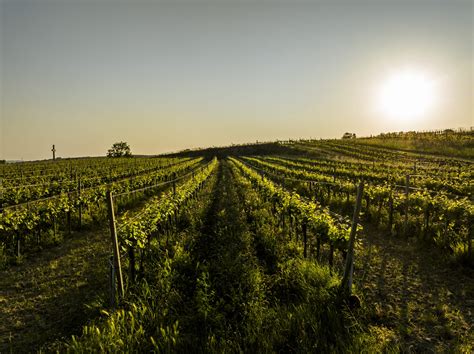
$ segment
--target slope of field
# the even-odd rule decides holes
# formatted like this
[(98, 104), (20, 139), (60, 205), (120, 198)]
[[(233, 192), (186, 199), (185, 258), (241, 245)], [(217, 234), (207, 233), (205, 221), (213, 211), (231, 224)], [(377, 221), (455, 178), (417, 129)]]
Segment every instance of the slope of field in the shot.
[[(449, 132), (446, 136), (414, 135), (426, 142), (407, 143), (415, 136), (408, 133), (367, 139), (291, 141), (189, 151), (159, 160), (153, 159), (110, 164), (114, 173), (93, 164), (86, 168), (94, 192), (79, 205), (66, 193), (52, 194), (54, 202), (41, 207), (5, 206), (0, 223), (0, 242), (11, 266), (0, 274), (0, 351), (23, 352), (46, 351), (97, 352), (105, 350), (115, 352), (343, 352), (472, 352), (474, 340), (474, 266), (473, 245), (474, 241), (473, 162), (469, 159), (470, 132)], [(116, 306), (108, 306), (110, 239), (105, 200), (107, 189), (112, 190), (125, 293)], [(10, 170), (10, 182), (21, 198), (37, 203), (29, 192), (28, 176), (58, 186), (47, 172), (51, 169), (66, 181), (72, 180), (69, 166), (41, 164), (24, 169), (22, 180), (16, 181), (19, 171)], [(363, 189), (356, 235), (354, 273), (345, 277), (351, 222), (360, 185)], [(353, 279), (352, 298), (342, 279)], [(76, 227), (78, 213), (85, 223), (80, 233)], [(432, 149), (423, 149), (424, 143), (437, 140)], [(93, 181), (102, 174), (106, 180)], [(134, 175), (135, 166), (143, 171)]]
[(443, 131), (427, 132), (422, 133), (416, 132), (379, 134), (377, 137), (357, 139), (358, 143), (387, 148), (424, 154), (428, 154), (439, 155), (449, 157), (457, 157), (461, 158), (474, 159), (474, 130), (470, 130), (460, 131), (456, 131), (448, 129)]

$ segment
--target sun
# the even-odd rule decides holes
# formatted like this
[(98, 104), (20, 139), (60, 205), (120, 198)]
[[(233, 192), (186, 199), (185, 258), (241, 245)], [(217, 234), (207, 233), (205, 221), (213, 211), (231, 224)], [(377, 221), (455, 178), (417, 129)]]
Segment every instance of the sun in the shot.
[(389, 76), (382, 84), (377, 93), (377, 107), (379, 111), (389, 118), (400, 120), (405, 120), (424, 117), (432, 108), (436, 99), (435, 81), (428, 75), (420, 71), (408, 69), (396, 72)]

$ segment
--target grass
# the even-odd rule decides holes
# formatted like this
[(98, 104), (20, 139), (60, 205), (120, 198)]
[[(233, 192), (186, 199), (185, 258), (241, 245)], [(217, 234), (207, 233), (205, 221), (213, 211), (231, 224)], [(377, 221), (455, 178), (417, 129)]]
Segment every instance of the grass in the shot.
[(404, 135), (400, 137), (382, 138), (378, 137), (368, 138), (360, 138), (355, 141), (359, 143), (377, 147), (381, 147), (420, 153), (426, 153), (436, 155), (469, 159), (474, 159), (474, 134), (463, 133), (452, 133), (447, 135), (426, 135), (420, 134), (413, 136)]
[(398, 345), (402, 351), (467, 352), (473, 351), (474, 335), (473, 329), (474, 317), (474, 277), (469, 270), (449, 261), (438, 249), (407, 239), (390, 237), (382, 232), (369, 228), (362, 237), (357, 251), (358, 259), (355, 272), (355, 279), (361, 290), (365, 303), (370, 304), (365, 321), (374, 325), (377, 331), (390, 331), (390, 340)]
[(309, 259), (302, 258), (302, 247), (287, 223), (282, 225), (279, 216), (272, 213), (272, 206), (227, 162), (223, 161), (196, 200), (192, 200), (180, 211), (178, 223), (154, 239), (146, 253), (144, 277), (135, 284), (130, 284), (128, 295), (117, 311), (109, 311), (106, 304), (107, 278), (107, 261), (110, 250), (108, 230), (75, 233), (58, 246), (33, 255), (22, 264), (0, 273), (0, 352), (58, 351), (83, 352), (286, 352), (377, 352), (444, 351), (469, 352), (473, 350), (474, 279), (469, 270), (441, 256), (441, 251), (412, 240), (387, 235), (367, 223), (357, 245), (354, 277), (356, 294), (362, 298), (362, 308), (352, 310), (341, 304), (338, 294), (342, 258), (336, 255), (333, 268), (326, 267), (327, 250), (323, 247), (319, 261), (315, 258), (314, 235), (310, 235)]
[(73, 234), (71, 239), (54, 248), (45, 250), (20, 265), (0, 273), (0, 352), (29, 352), (37, 349), (42, 345), (73, 333), (79, 333), (83, 324), (89, 319), (97, 316), (104, 305), (104, 298), (107, 285), (107, 265), (104, 261), (109, 253), (109, 240), (106, 230)]
[(145, 279), (127, 299), (120, 310), (86, 327), (81, 337), (76, 337), (62, 348), (76, 352), (92, 351), (121, 352), (169, 352), (279, 352), (341, 352), (376, 346), (376, 339), (358, 323), (353, 314), (340, 304), (338, 294), (340, 278), (327, 267), (317, 264), (314, 260), (302, 258), (302, 247), (288, 236), (278, 225), (278, 219), (269, 212), (269, 205), (258, 197), (249, 184), (241, 184), (227, 162), (222, 162), (215, 186), (202, 195), (200, 203), (192, 202), (181, 215), (177, 230), (168, 238), (160, 237), (155, 240), (147, 262)]

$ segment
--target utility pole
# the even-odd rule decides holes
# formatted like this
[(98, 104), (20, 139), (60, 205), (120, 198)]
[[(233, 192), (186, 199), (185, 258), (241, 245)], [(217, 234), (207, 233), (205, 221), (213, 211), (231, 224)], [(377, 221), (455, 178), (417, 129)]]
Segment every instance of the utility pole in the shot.
[(55, 160), (55, 153), (56, 151), (54, 143), (52, 146), (52, 150), (51, 150), (53, 154), (53, 160)]

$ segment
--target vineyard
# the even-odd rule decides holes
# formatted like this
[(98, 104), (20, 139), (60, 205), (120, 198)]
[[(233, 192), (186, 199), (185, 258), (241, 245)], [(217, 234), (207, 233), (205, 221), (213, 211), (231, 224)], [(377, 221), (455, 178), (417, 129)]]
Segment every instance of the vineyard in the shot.
[[(158, 157), (70, 159), (0, 165), (0, 278), (0, 352), (50, 351), (93, 352), (357, 352), (441, 351), (470, 352), (474, 349), (474, 257), (473, 253), (474, 233), (472, 134), (450, 132), (440, 136), (430, 154), (416, 150), (420, 145), (406, 143), (412, 136), (386, 136), (363, 139), (286, 141), (266, 144), (194, 151)], [(53, 302), (32, 317), (19, 311), (30, 299), (17, 300), (25, 290), (16, 274), (34, 275), (67, 256), (57, 249), (66, 249), (75, 255), (71, 263), (89, 264), (82, 298), (66, 305), (72, 313), (80, 311), (82, 317), (46, 322), (40, 318), (60, 316), (53, 304), (61, 307), (61, 293), (35, 293)], [(92, 256), (75, 251), (72, 245), (86, 237)], [(64, 269), (56, 271), (71, 280), (75, 275)]]

